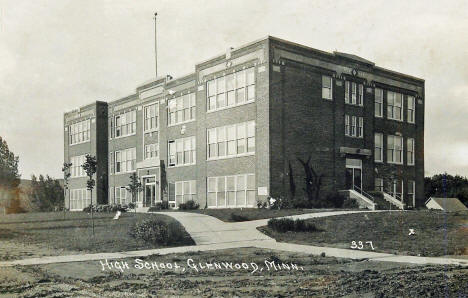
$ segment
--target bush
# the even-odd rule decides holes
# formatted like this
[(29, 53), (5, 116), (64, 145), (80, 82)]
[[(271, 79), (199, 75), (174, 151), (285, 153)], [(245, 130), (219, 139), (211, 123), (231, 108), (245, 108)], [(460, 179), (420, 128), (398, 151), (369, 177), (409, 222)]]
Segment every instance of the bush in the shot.
[(245, 216), (235, 213), (231, 213), (230, 217), (232, 221), (237, 222), (250, 221), (248, 220), (250, 219)]
[(268, 222), (268, 227), (278, 232), (285, 232), (289, 231), (300, 232), (315, 232), (320, 230), (313, 224), (301, 219), (294, 220), (287, 218), (280, 218), (278, 219), (270, 219)]
[(169, 245), (174, 244), (180, 242), (184, 239), (184, 233), (180, 225), (174, 222), (168, 223), (160, 219), (152, 218), (136, 224), (130, 229), (129, 234), (132, 237), (136, 239), (140, 239), (153, 244), (164, 245)]
[(179, 205), (179, 209), (182, 210), (194, 210), (199, 208), (199, 204), (192, 200), (190, 200), (185, 203), (180, 203)]
[[(285, 199), (285, 198), (281, 196), (277, 198), (278, 199), (273, 198), (275, 201), (270, 205), (270, 209), (279, 209), (277, 210), (284, 209), (289, 209), (294, 207), (294, 203), (293, 200), (289, 199)], [(270, 199), (273, 197), (268, 197), (267, 202), (270, 203)]]
[(350, 199), (346, 199), (343, 203), (342, 208), (349, 209), (354, 209), (359, 208), (359, 206), (356, 200)]
[(136, 208), (136, 204), (134, 202), (130, 202), (128, 205), (128, 209), (135, 209)]
[(346, 199), (346, 197), (338, 192), (334, 192), (327, 194), (324, 204), (327, 207), (338, 208), (342, 208), (344, 203)]
[(168, 209), (169, 207), (168, 201), (163, 201), (161, 202), (157, 202), (154, 206), (150, 207), (148, 211), (151, 212), (163, 210)]

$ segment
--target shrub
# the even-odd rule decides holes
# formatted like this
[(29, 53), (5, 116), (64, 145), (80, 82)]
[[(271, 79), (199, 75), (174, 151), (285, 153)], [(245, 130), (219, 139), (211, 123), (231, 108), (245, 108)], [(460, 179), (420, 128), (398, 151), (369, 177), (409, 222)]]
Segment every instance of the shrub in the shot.
[(359, 208), (359, 206), (356, 200), (350, 199), (346, 199), (343, 203), (342, 208), (348, 209), (352, 209)]
[(230, 217), (232, 221), (238, 222), (249, 221), (249, 217), (248, 219), (246, 216), (238, 214), (233, 212), (234, 213), (231, 213)]
[(130, 202), (128, 205), (128, 209), (135, 209), (136, 208), (136, 204), (134, 202)]
[(327, 194), (324, 204), (327, 207), (338, 208), (342, 208), (344, 203), (346, 199), (346, 197), (338, 192), (334, 192)]
[[(274, 199), (275, 201), (270, 205), (270, 209), (279, 209), (277, 210), (284, 209), (289, 209), (294, 207), (293, 201), (290, 199), (285, 199), (285, 198), (281, 196), (276, 199)], [(270, 201), (271, 197), (268, 197), (268, 204)]]
[(190, 200), (184, 203), (180, 203), (179, 205), (179, 209), (182, 210), (194, 210), (199, 208), (199, 204), (192, 200)]
[(280, 218), (278, 219), (270, 219), (268, 222), (268, 227), (278, 232), (285, 232), (289, 231), (300, 232), (315, 232), (320, 230), (313, 224), (301, 219), (297, 219), (295, 220), (287, 218)]
[(168, 201), (163, 201), (161, 202), (157, 202), (154, 206), (150, 207), (148, 211), (151, 212), (163, 210), (168, 209), (169, 207)]
[(180, 225), (174, 222), (168, 223), (160, 219), (156, 218), (152, 218), (136, 224), (130, 229), (129, 234), (132, 237), (136, 239), (140, 239), (153, 244), (164, 245), (168, 245), (180, 242), (184, 239), (184, 233)]

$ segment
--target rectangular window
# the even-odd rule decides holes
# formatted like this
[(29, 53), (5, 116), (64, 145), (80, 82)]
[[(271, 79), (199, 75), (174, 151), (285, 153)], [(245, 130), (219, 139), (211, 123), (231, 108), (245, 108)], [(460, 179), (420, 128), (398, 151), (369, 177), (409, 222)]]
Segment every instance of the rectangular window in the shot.
[(193, 165), (196, 163), (196, 151), (195, 136), (190, 136), (192, 137), (187, 137), (168, 141), (168, 158), (170, 167), (176, 166)]
[(363, 106), (364, 98), (363, 100), (364, 95), (364, 91), (363, 84), (359, 84), (358, 87), (359, 85), (358, 96), (358, 102), (357, 104), (361, 106)]
[(195, 120), (196, 112), (196, 102), (195, 93), (191, 93), (168, 100), (168, 125), (174, 125), (183, 123)]
[(374, 144), (374, 160), (377, 162), (383, 162), (383, 134), (381, 133), (375, 133)]
[(255, 101), (255, 77), (254, 66), (246, 69), (237, 71), (233, 73), (213, 79), (207, 82), (207, 105), (208, 111), (213, 111), (248, 103)]
[(70, 192), (70, 207), (69, 205), (70, 210), (81, 210), (86, 207), (88, 207), (91, 203), (91, 201), (90, 192), (85, 188), (81, 189), (71, 189)]
[(375, 91), (375, 117), (383, 117), (383, 90), (378, 88), (376, 88)]
[(363, 138), (363, 117), (358, 117), (358, 121), (357, 136), (359, 138)]
[(332, 77), (323, 75), (322, 78), (322, 98), (331, 100), (333, 99), (332, 95)]
[(158, 129), (158, 125), (159, 105), (156, 103), (144, 107), (144, 130), (145, 132), (157, 130)]
[(349, 81), (345, 81), (345, 103), (350, 103), (350, 83)]
[(192, 180), (188, 181), (179, 181), (175, 182), (175, 194), (176, 206), (181, 203), (184, 203), (190, 200), (197, 201), (196, 188), (196, 182), (195, 180)]
[(72, 178), (81, 177), (86, 177), (86, 173), (82, 167), (86, 160), (85, 155), (79, 155), (81, 156), (76, 156), (70, 157), (70, 163), (72, 164), (70, 169), (70, 173)]
[(351, 136), (356, 136), (356, 131), (357, 125), (356, 116), (352, 116), (351, 119), (352, 123), (351, 121)]
[(357, 84), (354, 82), (352, 82), (351, 85), (352, 89), (351, 87), (351, 104), (356, 104), (357, 92)]
[(136, 148), (128, 148), (128, 149), (117, 151), (115, 151), (115, 173), (125, 173), (132, 172), (136, 170)]
[(209, 208), (241, 207), (251, 207), (255, 205), (256, 198), (255, 181), (255, 174), (242, 174), (240, 175), (213, 177), (208, 177), (207, 202)]
[(158, 158), (159, 145), (158, 143), (155, 143), (151, 144), (146, 144), (145, 147), (145, 151), (144, 158), (147, 159), (151, 159)]
[(408, 181), (407, 198), (407, 205), (410, 206), (414, 207), (415, 205), (415, 181), (411, 180)]
[(415, 148), (415, 143), (413, 138), (408, 138), (407, 141), (407, 164), (410, 165), (414, 165), (415, 163), (415, 158), (414, 154)]
[(121, 137), (135, 134), (136, 132), (136, 110), (131, 110), (133, 111), (128, 111), (119, 115), (115, 116), (115, 137)]
[(381, 178), (375, 178), (375, 191), (382, 192), (384, 191), (383, 183), (383, 179)]
[(415, 123), (415, 97), (413, 96), (408, 96), (407, 101), (407, 119), (409, 123)]
[(403, 162), (403, 138), (400, 136), (387, 135), (387, 159), (388, 163), (402, 164)]
[(350, 117), (349, 115), (345, 114), (345, 135), (347, 136), (351, 136), (351, 132)]
[(69, 129), (69, 144), (72, 145), (87, 142), (90, 140), (90, 120), (88, 119), (70, 125), (68, 129)]
[(125, 186), (115, 187), (115, 204), (126, 205), (131, 202), (132, 202), (132, 198), (131, 193)]
[(110, 152), (109, 155), (109, 174), (114, 174), (114, 167), (115, 163), (114, 156), (114, 152)]
[(403, 94), (390, 91), (387, 91), (387, 118), (390, 119), (402, 121), (403, 120), (402, 109), (402, 95)]
[(228, 157), (233, 157), (255, 152), (255, 121), (249, 121), (231, 125), (208, 129), (207, 130), (207, 160)]

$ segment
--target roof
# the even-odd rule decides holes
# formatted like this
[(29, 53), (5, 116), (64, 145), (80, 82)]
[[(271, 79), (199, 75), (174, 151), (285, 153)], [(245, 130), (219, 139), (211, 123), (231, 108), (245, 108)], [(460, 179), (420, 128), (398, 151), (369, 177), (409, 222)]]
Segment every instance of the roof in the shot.
[(439, 206), (443, 208), (444, 211), (452, 212), (455, 211), (459, 211), (468, 210), (468, 208), (457, 198), (445, 198), (431, 197), (426, 203), (426, 205), (431, 200), (435, 201)]
[(343, 57), (347, 59), (356, 61), (373, 66), (375, 66), (375, 63), (373, 62), (358, 56), (353, 54), (344, 53), (342, 52), (335, 51), (333, 52), (335, 56)]

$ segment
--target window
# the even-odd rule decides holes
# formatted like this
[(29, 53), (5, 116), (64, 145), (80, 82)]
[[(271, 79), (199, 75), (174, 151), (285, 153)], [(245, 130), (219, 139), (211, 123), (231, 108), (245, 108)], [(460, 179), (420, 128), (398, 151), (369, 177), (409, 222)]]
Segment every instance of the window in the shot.
[(182, 138), (174, 140), (168, 141), (168, 154), (169, 166), (173, 166), (192, 165), (196, 163), (196, 152), (195, 135), (190, 137)]
[(351, 103), (350, 100), (350, 81), (345, 81), (345, 103)]
[(408, 96), (407, 101), (407, 119), (409, 123), (415, 123), (415, 97), (413, 96)]
[(399, 200), (402, 201), (403, 195), (403, 180), (397, 179), (393, 180), (388, 180), (388, 184), (387, 189), (388, 187), (387, 193)]
[(70, 173), (72, 178), (81, 177), (85, 177), (86, 175), (86, 173), (82, 167), (86, 160), (85, 155), (79, 155), (81, 156), (76, 156), (70, 157), (70, 163), (72, 164), (70, 169)]
[(383, 186), (383, 179), (381, 178), (375, 178), (375, 191), (383, 192), (384, 191)]
[(196, 115), (196, 102), (195, 93), (191, 93), (181, 96), (177, 97), (173, 99), (168, 100), (168, 125), (174, 125), (184, 123), (195, 119)]
[(390, 91), (388, 91), (387, 94), (387, 118), (390, 119), (402, 121), (403, 120), (402, 109), (402, 94)]
[(411, 180), (408, 181), (407, 197), (408, 197), (407, 201), (407, 205), (410, 206), (415, 206), (415, 181)]
[(330, 76), (322, 76), (322, 98), (331, 100), (333, 99), (332, 88), (332, 77)]
[(350, 116), (346, 114), (345, 115), (345, 135), (350, 137), (351, 133)]
[(145, 145), (145, 151), (144, 158), (146, 159), (150, 159), (157, 158), (158, 156), (158, 150), (159, 144), (157, 143), (152, 143), (154, 144), (149, 144)]
[(387, 159), (388, 163), (402, 164), (403, 162), (403, 138), (400, 136), (387, 135)]
[(196, 183), (195, 179), (190, 181), (181, 181), (175, 182), (175, 194), (176, 204), (184, 203), (190, 200), (197, 201), (196, 188)]
[(217, 177), (208, 177), (207, 202), (209, 208), (239, 207), (254, 206), (256, 199), (255, 182), (255, 178), (254, 174), (240, 174), (242, 175), (237, 175)]
[(136, 167), (136, 148), (130, 148), (123, 150), (119, 151), (115, 151), (115, 173), (126, 173), (130, 172), (135, 171)]
[(381, 133), (375, 133), (374, 147), (374, 160), (377, 162), (383, 162), (383, 134)]
[(89, 120), (84, 120), (77, 123), (71, 124), (69, 127), (69, 141), (70, 145), (72, 145), (86, 142), (90, 140), (90, 120), (88, 119)]
[(408, 138), (407, 141), (407, 164), (410, 165), (414, 165), (415, 163), (414, 155), (414, 151), (415, 147), (414, 140), (413, 138)]
[(144, 131), (152, 131), (158, 129), (158, 125), (159, 105), (156, 103), (144, 107)]
[(130, 191), (125, 188), (127, 187), (122, 186), (120, 187), (116, 187), (115, 190), (115, 204), (125, 205), (131, 202), (132, 202), (132, 198), (131, 193)]
[(254, 67), (250, 67), (250, 68), (213, 79), (207, 82), (207, 97), (208, 101), (207, 103), (208, 111), (212, 111), (240, 105), (246, 103), (253, 102), (255, 99), (255, 78)]
[(356, 104), (357, 91), (356, 84), (357, 83), (353, 82), (351, 84), (352, 89), (351, 87), (351, 104)]
[(136, 133), (136, 110), (132, 110), (121, 114), (116, 116), (115, 117), (115, 137), (121, 137), (131, 135)]
[(375, 91), (375, 117), (383, 117), (383, 90), (378, 88), (376, 88)]
[(363, 136), (363, 117), (358, 117), (358, 123), (357, 136), (358, 138), (362, 138)]
[(351, 119), (351, 136), (356, 136), (356, 127), (357, 125), (356, 120), (356, 116), (352, 116)]
[(364, 98), (363, 100), (364, 95), (364, 91), (363, 84), (359, 84), (358, 87), (359, 85), (358, 96), (358, 100), (357, 104), (361, 106), (363, 106)]
[(207, 132), (207, 158), (212, 159), (230, 157), (238, 156), (253, 153), (255, 152), (255, 121), (249, 121), (231, 125), (208, 129)]
[(86, 188), (82, 189), (71, 189), (70, 192), (70, 207), (69, 205), (70, 210), (81, 210), (86, 207), (87, 207), (91, 204), (91, 200), (90, 193)]

